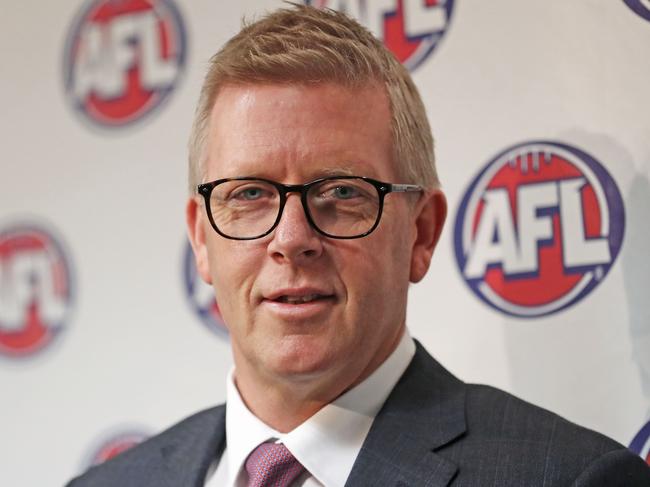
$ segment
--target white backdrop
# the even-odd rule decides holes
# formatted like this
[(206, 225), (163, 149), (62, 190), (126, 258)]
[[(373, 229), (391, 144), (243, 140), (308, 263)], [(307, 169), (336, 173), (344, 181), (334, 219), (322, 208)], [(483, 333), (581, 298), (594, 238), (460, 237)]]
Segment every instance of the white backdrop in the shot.
[[(3, 67), (0, 83), (2, 150), (0, 189), (0, 380), (2, 384), (0, 451), (0, 484), (15, 486), (61, 485), (100, 455), (106, 456), (224, 398), (224, 377), (231, 363), (226, 334), (207, 327), (195, 306), (205, 301), (204, 288), (193, 288), (195, 300), (188, 298), (187, 251), (183, 214), (186, 191), (186, 142), (207, 59), (239, 28), (242, 15), (253, 16), (282, 4), (278, 1), (126, 0), (112, 12), (108, 1), (62, 0), (55, 2), (4, 2), (0, 33)], [(411, 331), (439, 360), (464, 380), (496, 385), (629, 445), (650, 418), (650, 228), (650, 85), (650, 2), (644, 0), (521, 1), (505, 0), (402, 1), (405, 27), (422, 52), (407, 60), (427, 106), (436, 141), (439, 169), (451, 212), (429, 275), (411, 290), (408, 323)], [(608, 197), (605, 206), (581, 209), (588, 238), (610, 239), (610, 257), (593, 290), (566, 308), (542, 317), (519, 318), (487, 305), (466, 283), (454, 249), (454, 224), (476, 216), (458, 211), (471, 183), (497, 154), (520, 143), (532, 153), (530, 143), (541, 140), (562, 144), (589, 154), (610, 175), (593, 186)], [(555, 286), (555, 281), (532, 274), (509, 277), (526, 300), (526, 281), (539, 289)], [(92, 25), (112, 26), (118, 45), (108, 63), (106, 38), (93, 38)], [(383, 37), (385, 22), (401, 22), (402, 16), (378, 17), (370, 7), (363, 20)], [(620, 253), (612, 245), (612, 236), (598, 224), (607, 214), (615, 219), (610, 227), (624, 226)], [(646, 457), (650, 432), (641, 432), (634, 447)], [(612, 198), (612, 184), (622, 195), (623, 209)], [(70, 96), (70, 72), (78, 94)], [(583, 276), (589, 269), (563, 269)], [(127, 78), (138, 67), (140, 78)], [(334, 6), (347, 2), (312, 2)], [(536, 250), (546, 244), (535, 239)]]

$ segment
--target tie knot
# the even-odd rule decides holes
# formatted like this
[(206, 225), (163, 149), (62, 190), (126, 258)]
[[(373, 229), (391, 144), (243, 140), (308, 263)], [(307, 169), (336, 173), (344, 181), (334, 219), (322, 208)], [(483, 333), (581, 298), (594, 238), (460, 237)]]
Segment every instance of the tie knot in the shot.
[(247, 487), (287, 487), (304, 471), (304, 467), (298, 462), (285, 445), (277, 443), (262, 443), (250, 454), (245, 463), (245, 467), (248, 473), (249, 478)]

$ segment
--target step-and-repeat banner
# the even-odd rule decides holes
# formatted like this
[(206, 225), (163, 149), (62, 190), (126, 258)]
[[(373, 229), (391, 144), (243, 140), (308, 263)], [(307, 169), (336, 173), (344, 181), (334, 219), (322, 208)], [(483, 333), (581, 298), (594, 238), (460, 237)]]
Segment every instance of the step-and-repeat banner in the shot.
[[(186, 142), (207, 59), (239, 28), (243, 16), (250, 18), (281, 5), (280, 1), (134, 0), (68, 0), (41, 2), (6, 2), (0, 22), (3, 71), (0, 81), (2, 152), (0, 187), (0, 374), (1, 384), (0, 485), (57, 486), (89, 466), (111, 457), (187, 415), (223, 401), (225, 375), (231, 365), (228, 338), (210, 288), (198, 279), (185, 234)], [(437, 143), (439, 170), (450, 205), (450, 216), (428, 277), (411, 289), (408, 322), (412, 334), (457, 375), (467, 381), (493, 384), (618, 440), (648, 460), (650, 444), (650, 144), (650, 0), (523, 1), (519, 0), (322, 0), (308, 4), (345, 10), (370, 28), (411, 71), (426, 104)]]

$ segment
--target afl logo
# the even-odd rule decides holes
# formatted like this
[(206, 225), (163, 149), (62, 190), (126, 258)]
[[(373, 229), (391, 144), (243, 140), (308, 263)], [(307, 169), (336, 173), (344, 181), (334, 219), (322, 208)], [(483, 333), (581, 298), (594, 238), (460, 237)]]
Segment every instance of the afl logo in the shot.
[(186, 36), (181, 17), (172, 0), (92, 0), (87, 2), (74, 21), (65, 46), (64, 61), (65, 92), (70, 103), (83, 118), (98, 126), (111, 128), (124, 126), (141, 119), (167, 99), (177, 83), (184, 68), (186, 55)]
[(421, 64), (432, 52), (447, 30), (451, 18), (455, 0), (395, 0), (383, 1), (351, 0), (309, 0), (305, 3), (320, 8), (330, 8), (338, 10), (356, 19), (367, 27), (375, 36), (383, 41), (386, 46), (407, 69), (412, 70)]
[(506, 150), (490, 161), (472, 183), (463, 198), (456, 217), (454, 238), (457, 263), (469, 287), (485, 302), (503, 313), (520, 317), (538, 317), (557, 312), (572, 305), (590, 293), (603, 279), (610, 269), (622, 245), (624, 229), (624, 209), (621, 195), (614, 181), (601, 164), (581, 150), (557, 142), (540, 141), (520, 144)]
[(0, 229), (0, 353), (12, 357), (22, 357), (32, 355), (48, 346), (65, 327), (71, 308), (73, 293), (73, 285), (69, 260), (66, 256), (62, 245), (50, 232), (35, 226), (15, 226)]
[(629, 448), (633, 451), (639, 455), (650, 465), (650, 420), (645, 425), (634, 438), (631, 443)]
[(86, 468), (103, 463), (132, 448), (143, 441), (149, 436), (141, 432), (121, 432), (123, 433), (114, 434), (103, 440), (99, 446), (94, 449), (85, 466)]
[(640, 16), (646, 20), (650, 21), (650, 0), (624, 0), (628, 7)]
[(223, 337), (227, 336), (228, 332), (223, 320), (217, 303), (215, 297), (213, 288), (202, 280), (197, 271), (195, 264), (194, 255), (191, 246), (187, 243), (184, 257), (183, 270), (185, 289), (186, 294), (192, 308), (199, 317), (204, 325), (212, 331)]

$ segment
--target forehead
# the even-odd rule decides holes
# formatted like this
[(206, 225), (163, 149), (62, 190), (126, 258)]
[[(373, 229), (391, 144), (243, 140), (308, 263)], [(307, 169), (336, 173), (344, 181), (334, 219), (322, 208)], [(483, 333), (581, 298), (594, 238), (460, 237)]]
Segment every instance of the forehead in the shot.
[(257, 175), (280, 179), (304, 180), (309, 177), (337, 173), (364, 175), (379, 178), (393, 178), (391, 116), (387, 94), (381, 86), (373, 84), (353, 89), (334, 84), (324, 83), (319, 85), (285, 84), (226, 86), (219, 92), (211, 113), (207, 144), (206, 180), (247, 175)]

